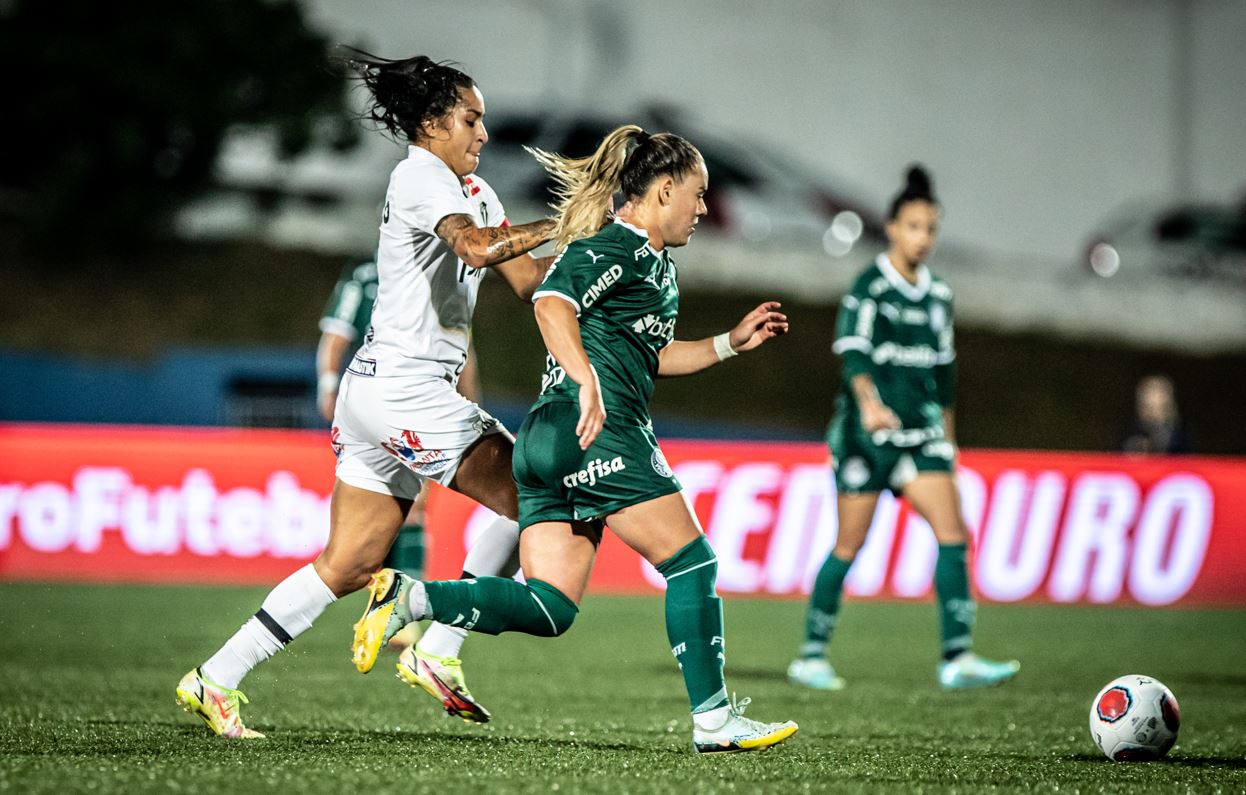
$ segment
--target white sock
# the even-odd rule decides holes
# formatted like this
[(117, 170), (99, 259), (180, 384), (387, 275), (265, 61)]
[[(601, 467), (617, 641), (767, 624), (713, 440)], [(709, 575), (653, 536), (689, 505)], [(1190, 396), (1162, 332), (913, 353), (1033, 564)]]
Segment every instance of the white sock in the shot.
[(724, 706), (698, 713), (693, 713), (692, 717), (696, 728), (705, 731), (714, 731), (721, 728), (730, 716), (730, 705), (724, 705)]
[(410, 589), (407, 597), (409, 610), (413, 621), (417, 621), (427, 619), (432, 617), (429, 607), (427, 596), (427, 592), (422, 581), (415, 580)]
[[(518, 569), (518, 550), (519, 528), (515, 521), (499, 516), (479, 534), (465, 558), (463, 568), (465, 574), (471, 576), (493, 576), (512, 577)], [(419, 651), (441, 657), (457, 658), (468, 635), (468, 629), (433, 623), (423, 635), (417, 645)], [(412, 614), (416, 615), (416, 604), (412, 601)]]
[(466, 555), (463, 566), (464, 573), (468, 576), (491, 576), (512, 577), (519, 568), (518, 559), (519, 528), (517, 522), (503, 517), (497, 517), (477, 537)]
[(417, 644), (417, 649), (421, 652), (440, 657), (448, 657), (457, 658), (469, 632), (461, 627), (453, 627), (437, 623), (432, 623), (421, 637)]
[(336, 598), (309, 563), (279, 583), (264, 600), (259, 611), (240, 628), (200, 669), (203, 675), (213, 683), (235, 690), (248, 672), (286, 646), (296, 637), (306, 631)]

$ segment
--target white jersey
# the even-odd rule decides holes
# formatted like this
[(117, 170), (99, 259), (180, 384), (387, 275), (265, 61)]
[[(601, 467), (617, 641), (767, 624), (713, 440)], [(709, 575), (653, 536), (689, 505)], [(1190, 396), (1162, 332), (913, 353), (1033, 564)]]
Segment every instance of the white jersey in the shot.
[(377, 261), (379, 285), (369, 331), (347, 370), (360, 377), (434, 376), (456, 383), (467, 357), (470, 323), (484, 269), (468, 268), (434, 231), (439, 221), (452, 214), (467, 214), (479, 227), (508, 225), (501, 202), (484, 180), (472, 174), (461, 181), (440, 158), (423, 148), (409, 145), (407, 158), (396, 166), (391, 175), (382, 216)]

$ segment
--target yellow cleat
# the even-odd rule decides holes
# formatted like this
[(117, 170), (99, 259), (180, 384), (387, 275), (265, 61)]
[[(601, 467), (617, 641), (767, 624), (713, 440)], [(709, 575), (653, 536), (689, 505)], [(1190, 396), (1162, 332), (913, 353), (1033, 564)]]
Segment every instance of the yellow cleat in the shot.
[(445, 711), (450, 715), (462, 718), (465, 722), (485, 723), (490, 720), (491, 714), (476, 701), (466, 686), (459, 658), (433, 656), (412, 647), (403, 652), (396, 667), (398, 678), (412, 686), (421, 688), (441, 703)]
[(362, 617), (354, 626), (354, 638), (352, 644), (352, 661), (360, 673), (368, 673), (374, 666), (381, 648), (406, 625), (413, 622), (406, 597), (414, 580), (397, 570), (386, 568), (375, 573), (368, 586), (369, 602)]
[(199, 716), (214, 734), (231, 739), (245, 739), (264, 738), (264, 734), (244, 727), (240, 717), (240, 704), (250, 702), (240, 690), (232, 690), (215, 684), (205, 678), (198, 668), (186, 674), (176, 687), (176, 702), (184, 711)]

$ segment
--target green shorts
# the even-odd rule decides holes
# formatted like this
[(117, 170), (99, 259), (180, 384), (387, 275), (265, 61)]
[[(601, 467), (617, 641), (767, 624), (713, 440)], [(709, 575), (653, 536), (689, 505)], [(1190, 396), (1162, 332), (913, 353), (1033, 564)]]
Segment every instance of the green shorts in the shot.
[(580, 450), (575, 428), (579, 418), (579, 405), (569, 402), (549, 402), (534, 408), (525, 419), (517, 434), (511, 471), (518, 487), (520, 529), (545, 521), (585, 521), (599, 519), (623, 508), (681, 491), (681, 487), (666, 461), (647, 421), (608, 411), (604, 428), (588, 450)]
[(842, 494), (876, 493), (887, 489), (898, 495), (920, 472), (954, 472), (956, 447), (946, 440), (937, 439), (912, 447), (899, 447), (892, 445), (875, 445), (855, 433), (833, 434), (829, 443), (837, 493)]

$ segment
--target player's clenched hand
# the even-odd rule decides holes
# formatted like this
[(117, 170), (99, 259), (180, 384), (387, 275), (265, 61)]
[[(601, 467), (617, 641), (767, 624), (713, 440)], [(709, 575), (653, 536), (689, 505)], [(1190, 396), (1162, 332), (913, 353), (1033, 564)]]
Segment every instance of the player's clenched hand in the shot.
[(338, 393), (336, 389), (333, 390), (321, 390), (318, 396), (318, 406), (322, 417), (327, 421), (332, 422), (334, 416), (335, 408)]
[(892, 410), (879, 400), (869, 400), (860, 404), (860, 417), (863, 428), (870, 434), (881, 430), (897, 430), (901, 428), (901, 423), (898, 417)]
[(771, 301), (763, 303), (747, 315), (742, 320), (730, 333), (729, 338), (732, 348), (738, 352), (748, 351), (757, 347), (769, 339), (787, 333), (789, 326), (787, 316), (777, 311), (781, 306), (780, 302)]
[(606, 417), (599, 381), (594, 377), (588, 382), (580, 386), (579, 393), (580, 416), (575, 430), (582, 450), (587, 450), (600, 433)]

